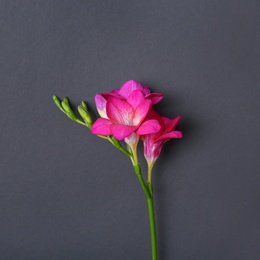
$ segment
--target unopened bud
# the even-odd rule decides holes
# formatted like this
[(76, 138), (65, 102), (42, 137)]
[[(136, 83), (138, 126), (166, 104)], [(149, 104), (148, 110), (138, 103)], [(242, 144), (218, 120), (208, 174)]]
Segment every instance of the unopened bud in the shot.
[(87, 104), (83, 101), (81, 103), (82, 107), (86, 109), (87, 111), (88, 109)]
[(60, 102), (59, 98), (55, 95), (53, 95), (53, 100), (57, 107), (62, 110), (61, 102)]
[(71, 111), (66, 113), (69, 118), (74, 121), (78, 120), (78, 119), (73, 111), (71, 109)]
[(64, 110), (64, 111), (68, 113), (72, 111), (71, 107), (70, 109), (69, 101), (67, 97), (65, 97), (61, 103)]
[(92, 120), (90, 115), (87, 109), (85, 107), (87, 106), (83, 107), (83, 105), (79, 105), (78, 108), (79, 113), (80, 115), (87, 124), (91, 126), (92, 124)]
[(62, 106), (66, 114), (70, 119), (74, 121), (78, 120), (77, 116), (75, 114), (71, 108), (69, 102), (68, 98), (66, 96), (61, 103)]

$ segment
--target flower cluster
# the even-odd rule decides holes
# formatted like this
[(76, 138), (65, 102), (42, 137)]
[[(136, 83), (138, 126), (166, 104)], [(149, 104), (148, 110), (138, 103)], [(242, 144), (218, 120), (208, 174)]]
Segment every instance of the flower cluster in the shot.
[(99, 94), (95, 95), (95, 101), (98, 112), (100, 116), (92, 126), (91, 130), (93, 134), (104, 136), (112, 136), (119, 141), (123, 140), (127, 143), (131, 150), (137, 164), (136, 152), (136, 148), (139, 140), (142, 139), (144, 146), (144, 155), (147, 161), (150, 171), (160, 154), (163, 144), (172, 138), (182, 138), (182, 132), (174, 130), (180, 121), (180, 116), (172, 119), (162, 116), (154, 109), (153, 105), (159, 102), (164, 96), (160, 93), (152, 93), (148, 88), (133, 80), (130, 80), (123, 84), (122, 88)]

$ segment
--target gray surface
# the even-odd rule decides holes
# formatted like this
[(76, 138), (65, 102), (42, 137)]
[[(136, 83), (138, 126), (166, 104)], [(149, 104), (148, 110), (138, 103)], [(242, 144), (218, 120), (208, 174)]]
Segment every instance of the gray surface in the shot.
[(259, 143), (260, 139), (259, 102), (260, 35), (259, 1), (188, 1), (182, 0), (150, 1), (146, 0), (130, 1), (25, 1), (1, 0), (0, 5), (1, 102), (0, 199), (0, 259), (15, 260), (45, 259), (79, 260), (84, 259), (139, 260), (150, 259), (150, 242), (146, 202), (127, 158), (104, 141), (92, 135), (84, 128), (68, 120), (52, 103), (51, 95), (69, 96), (75, 107), (82, 99), (88, 102), (95, 115), (94, 94), (117, 88), (127, 79), (135, 79), (157, 91), (165, 94), (164, 101), (156, 107), (164, 114), (170, 117), (182, 115), (183, 119), (179, 127), (184, 133), (184, 139), (168, 142), (155, 168), (154, 183), (159, 249), (159, 260), (255, 260), (260, 259), (260, 204)]

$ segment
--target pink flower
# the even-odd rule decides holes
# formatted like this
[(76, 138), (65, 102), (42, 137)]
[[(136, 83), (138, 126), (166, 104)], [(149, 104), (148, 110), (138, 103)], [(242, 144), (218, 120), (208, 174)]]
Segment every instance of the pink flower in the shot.
[(148, 167), (152, 168), (155, 162), (158, 158), (162, 149), (164, 143), (171, 139), (172, 138), (181, 138), (183, 133), (179, 131), (175, 131), (176, 126), (178, 125), (181, 119), (181, 117), (179, 116), (173, 119), (170, 119), (166, 117), (161, 116), (153, 109), (152, 108), (147, 116), (147, 119), (150, 120), (152, 119), (158, 121), (161, 127), (159, 131), (155, 133), (146, 134), (140, 137), (143, 141), (144, 145), (144, 154), (148, 164)]
[(152, 102), (152, 104), (156, 104), (157, 103), (163, 98), (163, 94), (159, 93), (151, 93), (150, 89), (144, 86), (143, 86), (138, 82), (134, 80), (130, 80), (126, 82), (125, 82), (119, 90), (116, 89), (109, 93), (103, 93), (102, 95), (105, 97), (113, 96), (120, 97), (124, 99), (127, 99), (132, 92), (136, 90), (137, 90), (141, 91), (144, 95), (146, 99), (150, 99)]
[(97, 120), (93, 125), (91, 130), (93, 134), (105, 136), (113, 135), (117, 140), (121, 140), (125, 138), (130, 136), (134, 132), (138, 135), (143, 135), (158, 132), (160, 128), (160, 124), (154, 119), (144, 121), (148, 113), (151, 108), (152, 102), (150, 99), (146, 99), (144, 93), (139, 90), (133, 90), (129, 95), (124, 98), (120, 96), (114, 95), (110, 95), (107, 99), (102, 95), (96, 95), (95, 99), (98, 110), (102, 118), (97, 119)]
[(127, 100), (133, 91), (139, 90), (147, 100), (151, 100), (153, 105), (157, 103), (163, 98), (163, 94), (159, 93), (151, 93), (151, 92), (148, 88), (143, 86), (139, 83), (138, 82), (133, 80), (128, 80), (130, 81), (125, 82), (119, 90), (115, 89), (110, 92), (105, 92), (101, 94), (102, 95), (98, 94), (95, 96), (95, 101), (97, 109), (101, 117), (106, 118), (107, 118), (106, 109), (106, 103), (108, 99), (113, 97), (118, 99)]

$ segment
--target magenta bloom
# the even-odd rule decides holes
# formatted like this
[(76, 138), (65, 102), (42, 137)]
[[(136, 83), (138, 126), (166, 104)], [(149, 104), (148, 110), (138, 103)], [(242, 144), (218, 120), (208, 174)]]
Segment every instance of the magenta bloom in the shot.
[(153, 109), (151, 109), (147, 117), (149, 120), (153, 119), (159, 122), (159, 123), (161, 127), (159, 131), (155, 133), (148, 134), (141, 136), (142, 141), (143, 139), (144, 145), (144, 154), (148, 164), (148, 166), (153, 167), (153, 165), (158, 158), (160, 154), (163, 144), (172, 138), (181, 138), (183, 133), (179, 131), (175, 131), (176, 126), (178, 125), (181, 119), (181, 117), (179, 116), (173, 119), (170, 119), (166, 117), (161, 116)]
[(160, 128), (160, 124), (154, 119), (144, 121), (148, 113), (151, 108), (152, 102), (150, 99), (146, 99), (142, 91), (138, 90), (134, 90), (124, 99), (115, 95), (112, 95), (107, 99), (101, 95), (97, 95), (95, 99), (98, 110), (102, 118), (97, 119), (97, 120), (93, 125), (91, 130), (93, 134), (105, 136), (113, 135), (117, 140), (121, 140), (129, 136), (134, 132), (138, 135), (143, 135), (158, 132)]
[(101, 117), (106, 118), (107, 118), (106, 109), (106, 103), (108, 99), (113, 97), (118, 99), (127, 100), (133, 91), (138, 90), (142, 93), (145, 98), (152, 101), (152, 105), (157, 103), (163, 98), (163, 94), (159, 93), (151, 93), (151, 92), (147, 87), (143, 86), (139, 83), (138, 82), (133, 80), (128, 80), (130, 81), (125, 82), (119, 90), (115, 89), (110, 92), (105, 92), (101, 94), (102, 95), (98, 94), (95, 96), (95, 101), (97, 109)]
[(145, 99), (150, 99), (152, 102), (152, 104), (156, 104), (157, 103), (163, 98), (163, 94), (159, 93), (151, 93), (150, 89), (144, 86), (143, 86), (138, 82), (134, 80), (130, 80), (126, 82), (125, 82), (119, 90), (116, 89), (111, 92), (108, 93), (106, 92), (102, 94), (103, 96), (108, 98), (109, 97), (113, 96), (119, 98), (127, 99), (133, 91), (138, 90), (142, 92), (145, 97)]

